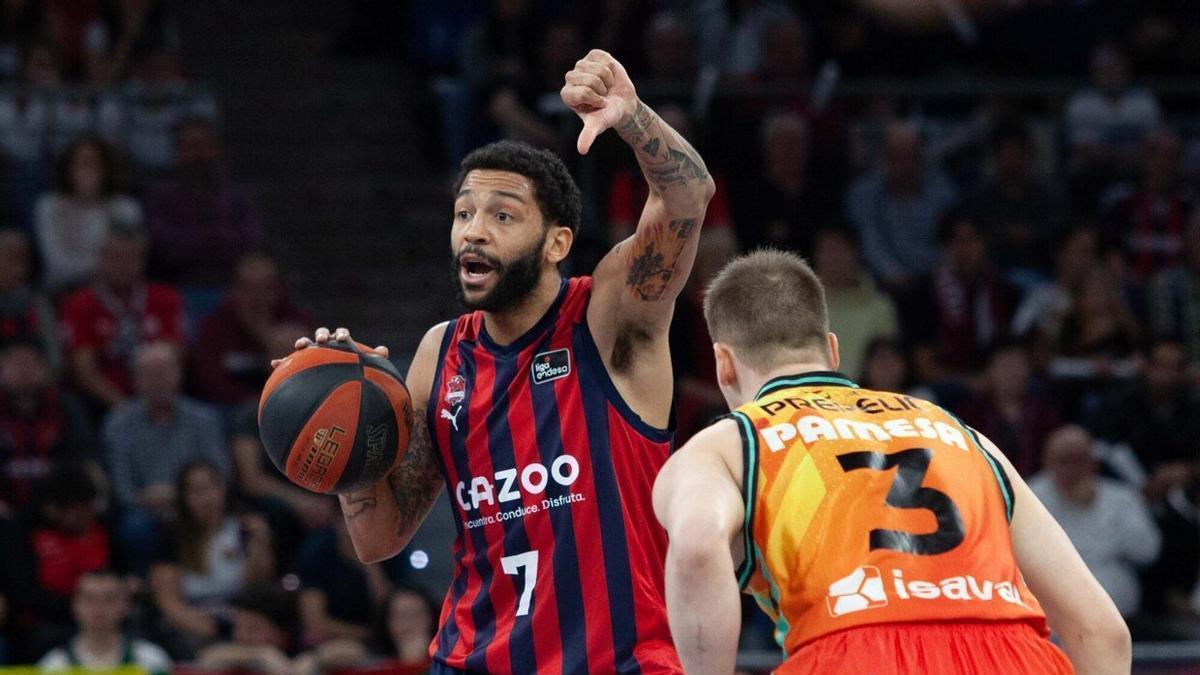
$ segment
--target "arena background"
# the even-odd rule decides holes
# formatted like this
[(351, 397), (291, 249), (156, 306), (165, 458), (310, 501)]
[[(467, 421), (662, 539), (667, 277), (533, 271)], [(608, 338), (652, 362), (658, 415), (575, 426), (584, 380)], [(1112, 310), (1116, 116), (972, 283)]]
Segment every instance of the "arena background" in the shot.
[[(698, 303), (704, 280), (731, 253), (767, 244), (801, 251), (825, 278), (852, 378), (936, 399), (996, 440), (1049, 503), (1132, 626), (1138, 672), (1200, 672), (1200, 225), (1193, 202), (1200, 179), (1200, 7), (1194, 3), (1079, 0), (802, 2), (774, 0), (539, 0), (283, 1), (51, 0), (0, 4), (0, 545), (0, 664), (33, 663), (75, 631), (70, 598), (85, 570), (115, 569), (130, 603), (107, 596), (89, 620), (122, 615), (127, 633), (163, 646), (178, 664), (230, 639), (291, 658), (340, 636), (362, 646), (319, 657), (382, 667), (429, 637), (423, 595), (439, 602), (450, 576), (449, 506), (440, 504), (405, 553), (370, 569), (347, 560), (332, 502), (289, 490), (260, 458), (252, 411), (270, 359), (317, 325), (350, 327), (359, 341), (388, 345), (402, 368), (426, 328), (457, 313), (448, 262), (449, 180), (460, 157), (480, 143), (509, 136), (556, 149), (583, 189), (585, 221), (569, 270), (581, 275), (637, 221), (641, 179), (620, 143), (605, 137), (585, 159), (573, 152), (578, 123), (557, 98), (562, 76), (591, 46), (607, 49), (627, 66), (640, 95), (694, 141), (718, 182), (693, 279), (679, 304), (672, 330), (681, 442), (720, 409)], [(748, 604), (742, 644), (747, 671), (767, 670), (780, 658), (764, 619)], [(198, 507), (175, 505), (170, 485), (196, 454), (210, 462), (187, 487)], [(194, 551), (176, 533), (200, 526), (206, 504), (218, 514), (207, 550)], [(256, 638), (231, 630), (235, 605), (265, 621)], [(224, 577), (178, 582), (206, 554)], [(124, 289), (137, 301), (124, 313), (111, 303)]]

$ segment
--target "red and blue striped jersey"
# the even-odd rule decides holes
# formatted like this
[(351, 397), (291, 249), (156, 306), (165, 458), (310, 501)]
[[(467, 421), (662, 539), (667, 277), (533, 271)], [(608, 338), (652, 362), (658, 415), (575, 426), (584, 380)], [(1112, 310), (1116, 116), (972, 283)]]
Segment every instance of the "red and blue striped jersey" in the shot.
[(537, 324), (510, 345), (498, 345), (487, 335), (481, 312), (464, 315), (446, 327), (428, 410), (435, 446), (440, 455), (457, 528), (454, 576), (442, 609), (439, 629), (432, 644), (433, 672), (550, 673), (682, 673), (670, 636), (665, 607), (663, 573), (667, 538), (654, 517), (651, 499), (653, 481), (672, 449), (671, 431), (649, 427), (625, 404), (608, 375), (586, 322), (592, 279), (585, 277), (564, 280), (556, 301)]

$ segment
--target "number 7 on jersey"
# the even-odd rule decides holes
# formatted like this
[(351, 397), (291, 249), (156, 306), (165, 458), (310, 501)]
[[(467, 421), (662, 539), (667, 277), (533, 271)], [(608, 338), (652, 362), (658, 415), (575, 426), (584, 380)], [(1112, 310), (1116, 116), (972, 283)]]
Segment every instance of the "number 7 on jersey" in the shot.
[(521, 573), (521, 569), (524, 568), (524, 582), (515, 616), (521, 616), (529, 614), (533, 588), (537, 577), (538, 563), (538, 551), (534, 550), (500, 558), (504, 573), (510, 575), (517, 575)]

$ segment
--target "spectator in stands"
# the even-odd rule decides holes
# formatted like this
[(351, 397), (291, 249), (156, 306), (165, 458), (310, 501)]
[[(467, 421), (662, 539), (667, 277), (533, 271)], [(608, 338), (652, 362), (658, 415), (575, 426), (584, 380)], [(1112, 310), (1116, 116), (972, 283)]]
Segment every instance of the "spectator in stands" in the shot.
[(393, 583), (381, 563), (363, 564), (357, 558), (343, 519), (337, 518), (331, 526), (314, 533), (305, 544), (297, 565), (297, 572), (301, 582), (299, 606), (303, 631), (302, 642), (304, 646), (314, 646), (336, 639), (353, 640), (364, 644), (372, 638), (372, 618), (382, 612), (393, 589)]
[(1086, 430), (1077, 426), (1064, 426), (1055, 431), (1047, 441), (1043, 460), (1044, 470), (1029, 481), (1030, 487), (1066, 532), (1090, 570), (1112, 598), (1122, 615), (1128, 618), (1138, 612), (1142, 600), (1137, 569), (1156, 560), (1160, 547), (1160, 536), (1141, 495), (1120, 483), (1099, 476), (1091, 448), (1092, 440)]
[(173, 168), (176, 160), (177, 127), (186, 120), (200, 119), (209, 121), (218, 119), (218, 108), (213, 95), (202, 88), (191, 87), (184, 76), (176, 53), (160, 45), (152, 49), (131, 72), (131, 80), (119, 90), (111, 90), (99, 98), (97, 127), (100, 132), (124, 148), (138, 175), (159, 176)]
[(124, 579), (112, 571), (100, 569), (85, 573), (79, 579), (72, 599), (72, 611), (77, 628), (77, 634), (65, 644), (47, 653), (37, 664), (42, 672), (59, 672), (77, 669), (106, 670), (124, 667), (136, 667), (151, 675), (165, 675), (169, 672), (171, 663), (167, 654), (155, 644), (132, 637), (124, 632), (123, 624), (130, 612), (130, 590)]
[(1147, 134), (1142, 144), (1140, 182), (1118, 184), (1104, 196), (1104, 210), (1103, 247), (1125, 268), (1128, 279), (1138, 284), (1146, 283), (1154, 273), (1183, 262), (1185, 249), (1185, 233), (1194, 209), (1193, 201), (1180, 181), (1180, 160), (1181, 140), (1175, 131), (1165, 128)]
[(20, 74), (21, 58), (20, 48), (45, 32), (44, 7), (39, 3), (8, 3), (0, 5), (0, 80), (7, 82), (15, 81)]
[(259, 246), (263, 237), (259, 213), (247, 190), (229, 178), (224, 159), (224, 147), (215, 123), (204, 119), (190, 119), (179, 124), (176, 136), (176, 166), (172, 179), (153, 188), (146, 202), (146, 216), (153, 243), (153, 256), (156, 269), (165, 277), (181, 285), (207, 287), (224, 283), (231, 276), (235, 263), (242, 254)]
[(1032, 140), (1025, 121), (1009, 120), (997, 125), (991, 134), (989, 165), (991, 171), (980, 183), (966, 202), (965, 209), (981, 226), (987, 235), (996, 265), (1009, 271), (1010, 278), (1028, 282), (1051, 273), (1053, 243), (1061, 234), (1064, 215), (1060, 197), (1034, 173)]
[(896, 298), (901, 312), (905, 313), (912, 301), (909, 297), (921, 279), (932, 272), (938, 261), (938, 224), (956, 199), (956, 190), (947, 177), (938, 170), (925, 165), (920, 129), (913, 123), (893, 122), (887, 126), (881, 167), (855, 180), (847, 192), (846, 208), (849, 220), (858, 231), (868, 267), (888, 292)]
[[(864, 351), (863, 365), (857, 376), (857, 382), (865, 389), (902, 392), (907, 390), (911, 384), (911, 375), (905, 352), (898, 339), (884, 336), (871, 340)], [(849, 375), (854, 376), (854, 371), (842, 370)]]
[(759, 145), (761, 166), (758, 171), (746, 172), (737, 183), (738, 189), (736, 223), (739, 241), (748, 249), (771, 246), (797, 251), (806, 256), (812, 255), (812, 233), (832, 219), (836, 212), (836, 202), (811, 179), (809, 125), (797, 112), (778, 112), (765, 117), (760, 128)]
[(1130, 176), (1137, 166), (1136, 154), (1145, 136), (1161, 124), (1162, 117), (1159, 104), (1153, 93), (1131, 85), (1130, 65), (1122, 49), (1111, 43), (1101, 43), (1094, 48), (1091, 59), (1091, 86), (1074, 94), (1066, 104), (1064, 124), (1066, 139), (1070, 149), (1070, 162), (1075, 184), (1075, 203), (1082, 207), (1091, 207), (1107, 183)]
[(838, 335), (841, 358), (840, 371), (855, 374), (861, 372), (868, 345), (877, 338), (898, 336), (898, 326), (895, 309), (890, 299), (875, 288), (874, 283), (861, 267), (857, 240), (850, 230), (829, 228), (818, 231), (815, 239), (814, 268), (825, 286), (826, 301), (829, 309), (830, 330)]
[(269, 373), (267, 349), (272, 328), (282, 321), (303, 327), (301, 333), (307, 333), (311, 318), (288, 300), (285, 295), (276, 258), (262, 252), (244, 254), (235, 267), (232, 286), (219, 306), (201, 322), (195, 350), (196, 374), (196, 394), (203, 400), (224, 405), (236, 405), (257, 398)]
[(71, 600), (79, 580), (86, 572), (119, 566), (109, 531), (100, 519), (99, 490), (89, 471), (79, 463), (59, 464), (39, 486), (39, 504), (18, 527), (18, 544), (15, 551), (6, 551), (4, 564), (9, 565), (14, 594), (13, 601), (28, 627), (21, 645), (27, 651), (26, 658), (37, 658), (52, 646), (65, 640), (71, 633)]
[(1017, 342), (1000, 342), (992, 350), (984, 376), (983, 390), (962, 407), (962, 417), (966, 422), (996, 443), (1005, 453), (1021, 476), (1028, 478), (1040, 468), (1041, 451), (1049, 434), (1061, 424), (1061, 415), (1054, 400), (1036, 391), (1032, 385), (1030, 360), (1025, 348)]
[(1155, 335), (1175, 337), (1183, 342), (1188, 362), (1194, 367), (1200, 367), (1200, 215), (1193, 218), (1187, 230), (1185, 263), (1160, 272), (1151, 285), (1149, 295), (1150, 323)]
[(1089, 361), (1097, 371), (1112, 370), (1112, 359), (1123, 359), (1133, 356), (1141, 336), (1141, 330), (1136, 318), (1123, 297), (1119, 283), (1112, 271), (1098, 267), (1086, 270), (1071, 300), (1071, 310), (1064, 319), (1060, 339), (1059, 352), (1065, 356)]
[(23, 232), (13, 229), (0, 229), (0, 348), (15, 342), (36, 343), (53, 370), (57, 372), (61, 363), (57, 333), (58, 329), (52, 306), (31, 284), (32, 268), (32, 257), (28, 238)]
[(252, 672), (279, 673), (291, 673), (294, 665), (287, 653), (295, 647), (291, 635), (295, 625), (295, 611), (293, 599), (271, 584), (264, 583), (247, 587), (234, 598), (231, 641), (208, 646), (197, 655), (196, 664), (206, 669), (225, 670), (248, 670)]
[(404, 669), (418, 673), (430, 665), (429, 647), (436, 629), (438, 612), (432, 600), (419, 589), (408, 587), (399, 587), (391, 593), (386, 606), (385, 621), (386, 644), (390, 658), (378, 667)]
[(173, 646), (182, 654), (191, 654), (200, 646), (220, 638), (228, 627), (234, 598), (247, 587), (271, 582), (275, 573), (270, 531), (264, 519), (256, 514), (237, 515), (232, 508), (221, 469), (209, 461), (198, 460), (188, 463), (179, 473), (174, 492), (174, 516), (169, 533), (159, 539), (159, 547), (149, 577), (151, 590), (166, 627), (172, 634)]
[(544, 94), (558, 91), (562, 85), (562, 74), (572, 68), (574, 62), (585, 49), (579, 27), (567, 16), (557, 16), (542, 22), (528, 0), (492, 0), (490, 15), (466, 36), (463, 52), (463, 72), (470, 84), (488, 122), (504, 137), (524, 141), (539, 147), (555, 148), (559, 147), (559, 134), (554, 120), (546, 117), (539, 110), (539, 100)]
[(216, 411), (181, 394), (183, 368), (178, 346), (167, 342), (155, 342), (139, 348), (134, 358), (134, 372), (137, 397), (111, 411), (104, 422), (102, 433), (116, 499), (123, 509), (119, 534), (123, 545), (129, 553), (134, 571), (143, 572), (148, 566), (154, 543), (154, 517), (166, 515), (178, 498), (174, 485), (182, 467), (199, 458), (211, 463), (226, 477), (230, 472), (230, 464), (220, 417)]
[(61, 389), (54, 380), (44, 356), (35, 344), (13, 343), (0, 351), (0, 517), (12, 509), (20, 510), (32, 504), (36, 486), (49, 475), (54, 464), (63, 460), (87, 461), (95, 459), (95, 437), (83, 406), (71, 393)]
[(138, 202), (117, 192), (120, 173), (115, 150), (100, 138), (89, 136), (74, 142), (60, 156), (57, 169), (55, 192), (41, 195), (36, 205), (34, 227), (43, 264), (43, 283), (48, 292), (57, 294), (91, 280), (96, 272), (101, 252), (112, 227), (135, 229), (142, 225), (142, 212)]
[(1012, 323), (1012, 334), (1024, 337), (1033, 336), (1052, 345), (1052, 350), (1056, 350), (1063, 337), (1063, 330), (1067, 319), (1072, 313), (1073, 301), (1086, 276), (1100, 265), (1098, 253), (1098, 236), (1093, 228), (1083, 226), (1072, 229), (1053, 245), (1055, 253), (1055, 275), (1053, 281), (1037, 287), (1026, 296), (1018, 307)]
[(1200, 613), (1194, 599), (1200, 570), (1200, 476), (1194, 476), (1187, 484), (1172, 488), (1159, 500), (1152, 504), (1153, 515), (1162, 537), (1162, 551), (1157, 561), (1145, 570), (1142, 576), (1144, 597), (1143, 607), (1153, 614), (1159, 631), (1148, 639), (1181, 639), (1194, 640), (1200, 633)]
[(134, 369), (137, 398), (112, 411), (105, 420), (103, 434), (117, 498), (121, 502), (161, 513), (170, 507), (177, 497), (172, 486), (180, 470), (187, 462), (202, 458), (219, 468), (223, 475), (229, 475), (229, 461), (222, 434), (220, 419), (214, 410), (180, 394), (183, 371), (179, 349), (174, 343), (156, 342), (141, 346), (135, 354)]
[(161, 340), (183, 343), (185, 318), (181, 295), (171, 287), (146, 281), (145, 272), (146, 237), (138, 231), (114, 228), (110, 232), (102, 249), (97, 277), (93, 284), (79, 289), (67, 297), (62, 304), (61, 319), (64, 328), (69, 368), (76, 386), (98, 409), (105, 410), (124, 401), (133, 391), (131, 368), (134, 352), (140, 344)]
[(1173, 339), (1158, 339), (1149, 348), (1143, 378), (1132, 387), (1113, 393), (1088, 421), (1088, 426), (1097, 437), (1107, 441), (1128, 444), (1150, 476), (1144, 488), (1150, 500), (1158, 500), (1171, 489), (1187, 485), (1200, 471), (1200, 401), (1189, 388), (1183, 346)]
[(939, 227), (938, 238), (942, 245), (942, 259), (933, 276), (934, 321), (936, 325), (939, 358), (948, 374), (964, 374), (983, 365), (985, 352), (993, 342), (1006, 336), (1019, 298), (1017, 291), (990, 262), (985, 237), (978, 223), (963, 212), (958, 210), (947, 213)]
[[(22, 179), (14, 187), (12, 197), (31, 203), (40, 190), (44, 174), (42, 162), (52, 120), (50, 95), (61, 86), (61, 61), (53, 44), (42, 40), (35, 40), (24, 45), (21, 51), (21, 89), (13, 89), (0, 93), (0, 145), (7, 160), (14, 165), (6, 169)], [(40, 188), (32, 195), (16, 195), (16, 187), (28, 189), (36, 186)], [(26, 216), (25, 209), (18, 209), (14, 215)]]
[[(684, 17), (676, 11), (664, 10), (653, 15), (646, 26), (642, 41), (642, 49), (647, 72), (645, 78), (639, 78), (639, 83), (644, 82), (647, 89), (668, 86), (689, 86), (695, 77), (696, 60), (691, 33)], [(655, 106), (661, 115), (661, 107)]]
[[(719, 3), (721, 10), (712, 25), (705, 28), (706, 44), (702, 45), (702, 58), (707, 62), (715, 61), (722, 73), (735, 78), (751, 75), (761, 70), (766, 59), (767, 36), (773, 26), (786, 22), (795, 22), (799, 19), (787, 3), (776, 0), (741, 0), (731, 3)], [(710, 44), (707, 40), (716, 40)]]
[(198, 654), (197, 665), (207, 670), (220, 669), (271, 673), (304, 674), (340, 671), (363, 662), (367, 655), (367, 650), (355, 641), (338, 640), (327, 643), (315, 650), (291, 658), (295, 645), (293, 638), (296, 614), (293, 600), (274, 585), (262, 584), (245, 589), (234, 601), (231, 641), (209, 646)]

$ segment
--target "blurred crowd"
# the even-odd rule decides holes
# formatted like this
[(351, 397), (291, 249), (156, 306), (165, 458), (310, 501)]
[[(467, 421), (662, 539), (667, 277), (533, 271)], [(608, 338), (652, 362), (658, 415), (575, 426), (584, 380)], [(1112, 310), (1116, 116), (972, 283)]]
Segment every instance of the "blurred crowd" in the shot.
[[(694, 271), (672, 324), (680, 443), (723, 410), (700, 306), (705, 283), (734, 252), (770, 245), (803, 252), (824, 280), (844, 371), (864, 386), (910, 392), (943, 404), (1001, 446), (1067, 531), (1141, 639), (1200, 639), (1200, 210), (1200, 88), (1147, 86), (1197, 75), (1200, 17), (1186, 3), (1018, 2), (953, 32), (905, 35), (851, 4), (750, 0), (424, 0), (359, 2), (343, 49), (376, 57), (404, 46), (403, 62), (428, 86), (429, 161), (449, 171), (469, 148), (500, 137), (516, 138), (560, 151), (584, 188), (586, 221), (574, 262), (576, 274), (635, 228), (647, 189), (628, 150), (606, 135), (585, 159), (573, 152), (578, 123), (556, 102), (562, 75), (593, 45), (608, 49), (627, 66), (642, 98), (698, 145), (717, 181)], [(163, 0), (5, 0), (0, 15), (0, 551), (0, 664), (40, 662), (45, 669), (136, 663), (155, 673), (184, 662), (197, 669), (311, 672), (357, 667), (397, 673), (424, 668), (437, 610), (413, 578), (416, 554), (373, 566), (357, 563), (334, 501), (294, 488), (271, 465), (258, 440), (256, 402), (270, 363), (315, 326), (271, 247), (252, 193), (229, 169), (216, 101), (182, 72), (175, 18)], [(992, 93), (978, 83), (1017, 74), (1033, 93)], [(942, 99), (919, 90), (956, 82), (976, 93)], [(743, 638), (746, 647), (768, 647), (769, 632), (752, 620)]]
[[(450, 168), (466, 149), (503, 136), (554, 149), (573, 166), (587, 199), (581, 257), (585, 261), (633, 233), (647, 189), (620, 139), (605, 138), (583, 159), (573, 149), (579, 122), (555, 100), (562, 76), (591, 46), (609, 50), (627, 67), (641, 98), (696, 144), (717, 181), (692, 278), (678, 303), (672, 330), (680, 443), (724, 410), (701, 311), (703, 286), (730, 254), (767, 245), (806, 255), (826, 285), (832, 328), (841, 338), (841, 370), (867, 387), (912, 392), (944, 405), (999, 444), (1053, 512), (1130, 622), (1136, 639), (1200, 639), (1200, 246), (1200, 91), (1197, 87), (1200, 7), (1178, 3), (1012, 2), (947, 31), (907, 34), (855, 3), (805, 3), (776, 0), (628, 0), (561, 2), (494, 0), (487, 3), (416, 3), (410, 58), (428, 78), (444, 163)], [(745, 634), (743, 645), (771, 646), (768, 627)], [(1185, 83), (1160, 96), (1148, 83)]]
[(0, 664), (37, 663), (45, 671), (137, 665), (150, 672), (187, 672), (258, 671), (300, 673), (369, 668), (381, 673), (424, 668), (437, 608), (412, 581), (408, 558), (370, 567), (357, 562), (334, 500), (295, 489), (273, 468), (258, 442), (256, 403), (272, 358), (290, 353), (295, 338), (314, 329), (313, 319), (285, 293), (285, 273), (266, 244), (256, 200), (228, 169), (216, 101), (182, 74), (172, 7), (160, 0), (17, 0), (0, 2), (0, 551)]

